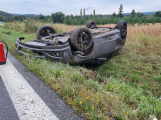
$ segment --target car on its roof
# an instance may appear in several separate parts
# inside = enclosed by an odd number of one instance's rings
[[[39,55],[34,57],[43,58],[49,58],[54,61],[60,61],[64,63],[73,63],[77,64],[82,63],[86,63],[101,64],[105,62],[108,58],[110,58],[116,54],[124,45],[126,41],[127,31],[127,25],[126,21],[122,20],[118,22],[118,24],[114,27],[97,27],[96,23],[92,20],[87,22],[86,27],[78,27],[72,31],[57,34],[54,28],[45,24],[38,29],[36,34],[37,38],[32,40],[28,42],[22,42],[22,40],[26,39],[23,37],[19,37],[16,41],[16,50],[21,54],[25,55],[29,55],[30,54],[24,52],[21,48],[32,49],[35,53],[39,53],[37,54]]]

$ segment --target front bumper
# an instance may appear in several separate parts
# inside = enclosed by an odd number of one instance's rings
[[[26,53],[21,50],[21,48],[24,48],[32,50],[42,54],[42,55],[35,56],[35,57],[40,58],[44,58],[46,57],[51,59],[55,61],[60,61],[64,63],[68,63],[72,62],[73,57],[69,43],[68,41],[66,44],[62,45],[48,46],[48,45],[43,43],[39,43],[35,40],[33,40],[29,42],[22,42],[20,41],[24,39],[24,37],[19,37],[16,41],[16,49],[18,53],[29,56],[30,55]]]

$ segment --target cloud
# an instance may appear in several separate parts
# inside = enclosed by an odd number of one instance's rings
[[[40,1],[48,2],[50,0],[42,0]]]
[[[85,8],[85,10],[89,10],[94,8],[92,7],[89,7]]]
[[[72,15],[70,14],[77,15],[75,14],[79,15],[80,13],[80,9],[86,9],[86,14],[90,14],[93,13],[93,9],[95,9],[97,15],[98,14],[111,14],[115,12],[118,13],[120,5],[121,4],[123,5],[123,9],[124,13],[129,13],[133,10],[131,9],[135,9],[136,12],[148,12],[159,11],[160,9],[161,1],[159,0],[155,0],[155,2],[150,0],[137,0],[133,1],[123,0],[120,2],[120,0],[112,0],[114,1],[108,0],[84,0],[70,0],[66,1],[62,0],[20,0],[0,0],[0,10],[3,11],[10,13],[21,14],[36,14],[51,15],[51,13],[60,12],[62,12],[67,15]]]

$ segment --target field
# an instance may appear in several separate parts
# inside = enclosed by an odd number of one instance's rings
[[[26,23],[21,23],[17,22],[13,23],[7,23],[2,27],[0,27],[0,40],[3,40],[8,43],[9,49],[11,53],[27,66],[28,70],[34,73],[44,81],[48,86],[59,94],[77,113],[81,113],[86,119],[91,119],[95,120],[99,119],[104,120],[110,119],[121,120],[150,120],[150,115],[153,115],[159,119],[161,119],[161,99],[159,99],[161,96],[161,48],[160,50],[161,42],[161,25],[160,23],[144,25],[140,25],[128,26],[128,32],[125,46],[121,50],[117,55],[103,64],[98,66],[80,65],[74,65],[64,64],[59,62],[55,62],[45,59],[36,59],[33,57],[27,57],[21,56],[16,53],[15,46],[15,40],[19,37],[23,36],[26,37],[26,40],[31,40],[36,37],[35,34],[35,30],[43,24],[40,22],[36,22],[35,27],[31,26],[36,21],[32,21],[31,25],[26,25]],[[79,26],[72,26],[57,24],[53,24],[57,32],[65,32],[73,30]],[[116,24],[110,24],[108,25],[102,25],[105,27],[114,27]]]

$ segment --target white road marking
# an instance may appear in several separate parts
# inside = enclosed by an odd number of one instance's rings
[[[7,89],[13,103],[21,120],[58,120],[58,119],[48,107],[39,96],[33,89],[29,84],[17,70],[12,64],[9,60],[7,60],[7,64],[3,65],[0,65],[0,74],[5,85]]]

